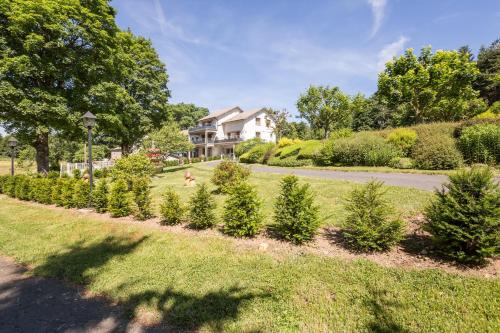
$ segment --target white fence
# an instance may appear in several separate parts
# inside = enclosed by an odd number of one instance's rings
[[[88,163],[61,163],[60,166],[60,173],[61,175],[65,173],[69,175],[72,175],[74,170],[76,169],[80,170],[83,174],[84,170],[88,169]],[[93,161],[92,165],[94,170],[102,169],[111,167],[115,164],[114,160],[108,160],[104,161]]]

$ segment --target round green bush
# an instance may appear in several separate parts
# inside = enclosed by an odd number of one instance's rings
[[[211,180],[214,185],[218,187],[218,191],[222,193],[228,193],[231,189],[233,187],[240,182],[245,181],[250,175],[250,169],[235,162],[229,161],[221,161],[215,168]]]
[[[473,168],[469,171],[461,171],[449,177],[449,181],[443,189],[435,191],[435,199],[425,210],[426,222],[423,228],[432,235],[438,249],[448,256],[459,261],[470,263],[482,263],[486,258],[500,255],[499,241],[500,237],[500,186],[493,178],[492,172],[486,168]]]
[[[500,163],[500,125],[492,124],[478,124],[466,128],[462,130],[460,137],[458,141],[458,145],[465,159],[469,163],[477,163],[496,164]]]
[[[394,130],[388,135],[387,140],[388,142],[396,147],[403,152],[404,156],[409,156],[417,140],[417,135],[416,131],[409,129],[403,128],[399,128]]]
[[[117,160],[116,164],[111,168],[111,173],[113,180],[121,178],[126,180],[128,186],[131,190],[133,178],[136,177],[153,176],[155,169],[149,158],[145,155],[138,153],[135,154],[132,154]]]
[[[240,182],[234,186],[225,204],[223,216],[224,226],[224,232],[230,235],[239,237],[254,236],[260,231],[262,224],[263,216],[261,210],[261,206],[262,204],[257,195],[255,188],[245,182]]]
[[[415,162],[415,166],[420,169],[429,170],[441,170],[454,169],[462,165],[463,160],[461,154],[458,150],[452,137],[441,135],[431,135],[427,136],[420,136],[412,152],[412,157]]]

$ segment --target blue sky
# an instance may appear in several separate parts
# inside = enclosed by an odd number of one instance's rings
[[[117,21],[121,28],[130,27],[134,33],[150,38],[165,63],[170,76],[171,102],[189,102],[208,107],[211,111],[236,104],[246,109],[264,106],[283,108],[296,113],[295,103],[300,93],[312,84],[338,86],[349,94],[360,92],[371,95],[376,89],[377,74],[385,62],[409,47],[417,49],[429,44],[435,49],[455,49],[467,43],[476,53],[481,45],[487,45],[500,36],[500,0],[417,0],[338,0],[334,1],[306,0],[225,0],[113,0],[112,5],[118,10]]]

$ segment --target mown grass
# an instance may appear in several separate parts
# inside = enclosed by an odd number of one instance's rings
[[[152,319],[145,314],[153,313],[156,320],[181,329],[238,332],[473,332],[498,332],[500,328],[500,284],[498,279],[485,279],[451,275],[435,270],[408,270],[382,267],[364,260],[346,261],[309,254],[273,256],[262,252],[240,248],[230,240],[201,235],[173,234],[135,225],[112,223],[93,219],[73,211],[63,211],[31,206],[0,196],[0,253],[13,257],[19,262],[29,264],[35,274],[54,277],[85,285],[92,292],[105,295],[125,305],[131,315]]]
[[[347,195],[356,187],[361,185],[346,181],[332,180],[309,177],[299,177],[301,181],[309,183],[315,195],[317,205],[320,207],[320,215],[323,226],[340,226],[345,218],[346,212],[344,206]],[[407,217],[412,216],[421,211],[433,194],[428,191],[399,187],[387,186],[387,199],[395,206],[397,213]],[[279,193],[279,185],[282,175],[267,173],[253,172],[248,181],[256,187],[259,195],[263,202],[263,210],[266,224],[271,224],[275,199]],[[166,173],[161,174],[154,178],[152,193],[156,208],[161,201],[161,196],[167,186],[171,186],[180,194],[183,201],[187,204],[190,196],[195,192],[195,187],[185,187],[183,177],[187,167],[168,168]],[[215,189],[210,182],[213,168],[203,164],[196,164],[188,168],[196,178],[197,183],[207,182]],[[221,214],[225,199],[225,195],[215,195],[219,217]]]
[[[0,157],[0,175],[5,174],[10,174],[11,162],[10,158],[8,158]],[[36,166],[26,167],[23,168],[18,166],[16,162],[15,166],[15,170],[16,174],[22,174],[30,172],[35,172],[36,170]]]

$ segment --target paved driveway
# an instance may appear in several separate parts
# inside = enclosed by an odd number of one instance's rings
[[[251,169],[255,172],[263,172],[279,174],[293,174],[299,176],[304,176],[328,179],[344,180],[363,183],[367,182],[373,179],[377,179],[389,185],[414,188],[431,191],[436,188],[440,188],[443,183],[447,181],[447,176],[443,175],[430,175],[420,174],[398,173],[364,172],[351,171],[318,170],[312,169],[290,168],[276,167],[261,165],[250,165]],[[206,162],[206,164],[213,167],[219,162],[217,161]]]

